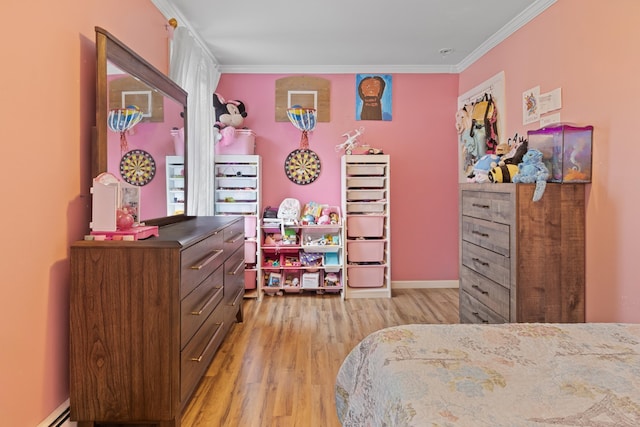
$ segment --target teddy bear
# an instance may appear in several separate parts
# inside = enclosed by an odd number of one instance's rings
[[[511,179],[515,183],[535,183],[536,187],[534,191],[533,200],[535,202],[539,201],[543,196],[546,186],[546,182],[549,177],[549,173],[548,169],[542,160],[542,152],[536,149],[529,149],[524,155],[521,163],[518,164],[518,168],[519,172]]]

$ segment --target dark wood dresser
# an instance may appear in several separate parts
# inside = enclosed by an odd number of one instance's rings
[[[548,183],[542,199],[537,202],[532,201],[535,184],[479,184],[460,184],[460,322],[465,323],[541,322],[585,322],[585,184],[568,184]]]
[[[71,246],[70,337],[70,388],[71,418],[78,421],[78,427],[121,424],[146,424],[161,427],[179,427],[182,412],[224,338],[235,321],[241,322],[244,288],[244,222],[242,217],[219,216],[215,217],[196,217],[160,228],[159,236],[141,241],[80,241]]]

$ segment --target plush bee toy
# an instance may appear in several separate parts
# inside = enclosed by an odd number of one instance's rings
[[[519,172],[518,166],[514,164],[503,164],[495,167],[489,171],[488,176],[490,182],[497,183],[507,183],[512,182],[513,177]]]

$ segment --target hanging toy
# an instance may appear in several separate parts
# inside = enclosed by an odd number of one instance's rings
[[[124,108],[111,109],[108,114],[107,124],[110,130],[116,132],[120,132],[120,138],[121,152],[125,153],[129,151],[128,144],[125,133],[130,130],[143,119],[143,114],[139,107],[131,105]]]

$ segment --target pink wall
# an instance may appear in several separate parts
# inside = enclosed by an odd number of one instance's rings
[[[2,426],[35,426],[68,398],[68,349],[69,245],[87,233],[89,218],[89,155],[92,127],[95,122],[95,47],[94,26],[98,25],[111,32],[161,70],[168,70],[168,52],[164,18],[149,0],[135,1],[114,0],[106,1],[63,0],[58,2],[27,1],[3,3],[3,23],[0,27],[0,56],[5,59],[2,69],[2,102],[0,106],[0,122],[2,126],[3,176],[7,178],[1,194],[4,201],[1,217],[4,227],[0,257],[0,342],[4,343],[0,356],[0,415]]]
[[[561,86],[563,103],[561,117],[562,121],[594,125],[593,183],[586,186],[587,198],[586,234],[587,242],[587,321],[602,321],[640,322],[640,291],[637,266],[640,244],[638,175],[635,164],[640,157],[636,100],[640,99],[640,60],[636,47],[640,45],[638,22],[640,3],[636,0],[620,0],[613,2],[601,2],[578,0],[560,0],[537,18],[484,56],[461,74],[459,92],[463,93],[501,70],[505,71],[507,102],[507,134],[521,133],[538,126],[523,126],[520,99],[522,92],[539,84],[543,93]]]
[[[365,126],[362,142],[381,149],[391,156],[391,190],[392,280],[456,280],[458,276],[457,172],[446,159],[456,159],[457,145],[445,143],[456,139],[454,116],[457,100],[458,75],[418,74],[393,74],[393,121],[355,121],[355,74],[318,75],[331,81],[330,122],[320,122],[310,136],[310,148],[318,153],[322,164],[321,176],[312,184],[300,186],[289,181],[284,172],[284,162],[288,154],[299,146],[301,132],[288,122],[275,122],[275,81],[283,75],[243,74],[228,74],[221,77],[217,90],[225,99],[240,99],[246,104],[248,114],[244,124],[257,133],[257,153],[263,157],[263,205],[277,207],[285,197],[295,197],[303,204],[310,201],[340,206],[340,161],[342,152],[335,152],[335,146],[344,141],[343,133]]]

